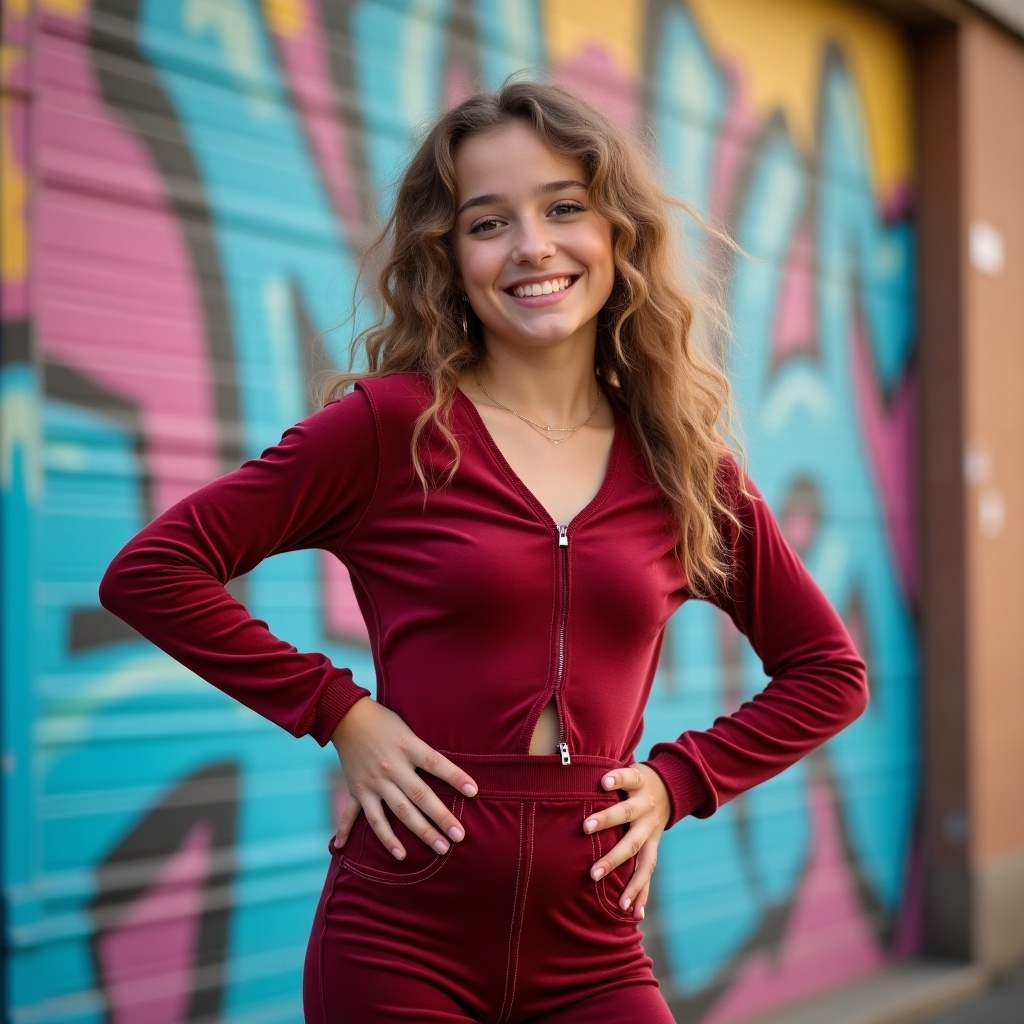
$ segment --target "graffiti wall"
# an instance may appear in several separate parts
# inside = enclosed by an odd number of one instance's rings
[[[739,402],[752,472],[811,569],[854,633],[870,665],[872,702],[864,717],[808,759],[702,821],[687,819],[664,837],[645,937],[679,1021],[726,1024],[871,972],[917,948],[918,730],[917,570],[911,529],[915,325],[909,56],[896,29],[866,7],[825,0],[375,0],[21,0],[5,4],[2,61],[2,388],[3,848],[7,1006],[14,1022],[298,1022],[301,957],[326,864],[325,842],[342,785],[329,752],[284,734],[184,671],[98,607],[96,587],[108,560],[140,525],[196,486],[261,451],[312,408],[307,382],[327,365],[345,363],[346,330],[317,335],[346,317],[365,233],[424,121],[472,87],[525,67],[582,91],[626,125],[653,124],[671,186],[701,212],[727,226],[747,254],[728,261],[722,277],[733,322],[727,362]],[[693,602],[672,622],[643,743],[709,724],[764,686],[759,664],[722,615]],[[318,649],[372,681],[372,666],[344,571],[315,551],[271,558],[231,590],[300,649]],[[689,229],[692,252],[713,255]]]

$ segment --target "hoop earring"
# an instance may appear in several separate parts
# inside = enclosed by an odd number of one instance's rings
[[[467,298],[464,292],[462,298],[461,310],[462,316],[462,330],[464,339],[468,342],[469,336],[469,329],[467,311]]]

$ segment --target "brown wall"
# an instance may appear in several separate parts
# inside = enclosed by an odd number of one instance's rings
[[[919,45],[922,422],[925,711],[925,953],[969,959],[993,970],[1024,959],[1024,385],[1024,41],[964,5],[942,5],[947,24],[922,31]],[[975,246],[980,231],[988,234],[987,256]]]
[[[970,816],[969,849],[973,886],[975,958],[994,967],[1024,957],[1024,41],[979,18],[963,26],[961,71],[963,199],[962,214],[966,245],[963,296],[964,429],[967,454],[966,513],[968,696],[967,730]],[[981,220],[1001,235],[1004,267],[985,272],[971,256],[970,236]]]
[[[977,269],[968,257],[964,277],[965,438],[973,472],[968,474],[967,517],[969,670],[970,674],[969,729],[972,819],[971,858],[979,861],[1024,847],[1024,483],[1024,43],[981,21],[964,27],[962,45],[963,218],[968,254],[970,225],[981,219],[996,228],[1004,239],[1005,269],[994,275]]]

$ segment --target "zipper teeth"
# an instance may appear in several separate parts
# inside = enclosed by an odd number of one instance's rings
[[[565,727],[562,709],[559,701],[564,669],[565,655],[565,639],[568,604],[568,547],[567,526],[559,526],[559,550],[562,568],[562,580],[561,613],[558,642],[559,646],[557,670],[554,691],[554,699],[559,729],[559,743],[560,749],[566,742]]]

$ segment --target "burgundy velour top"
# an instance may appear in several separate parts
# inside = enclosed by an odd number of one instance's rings
[[[377,697],[434,748],[470,753],[526,753],[542,708],[555,699],[563,760],[579,753],[632,762],[668,618],[690,596],[673,545],[673,525],[620,410],[604,483],[592,501],[569,524],[556,524],[501,456],[471,401],[458,391],[451,421],[462,445],[461,463],[450,484],[424,495],[409,457],[412,425],[429,398],[426,378],[405,373],[367,380],[288,430],[274,447],[182,500],[142,530],[112,561],[99,587],[102,605],[201,677],[297,736],[308,733],[325,745],[347,709],[369,692],[322,654],[299,652],[255,618],[224,587],[276,552],[321,547],[346,564],[367,626],[377,673]],[[672,800],[671,824],[688,814],[707,818],[718,806],[786,768],[854,720],[868,703],[865,669],[840,618],[785,540],[767,505],[751,483],[749,499],[736,488],[739,470],[731,459],[723,463],[723,479],[744,530],[723,526],[736,565],[731,587],[716,600],[748,638],[771,679],[762,692],[710,726],[655,745],[647,762],[665,781]],[[441,480],[451,452],[429,437],[423,451],[428,470]]]

